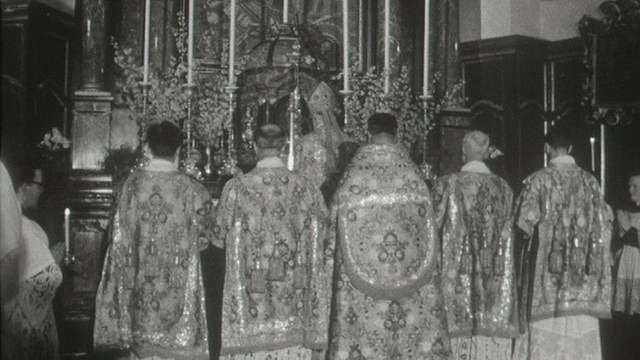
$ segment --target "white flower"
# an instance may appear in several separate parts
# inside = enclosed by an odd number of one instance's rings
[[[44,147],[51,151],[55,151],[61,148],[68,149],[71,143],[68,139],[63,136],[59,129],[54,127],[51,132],[44,135],[43,140],[39,144],[40,147]]]

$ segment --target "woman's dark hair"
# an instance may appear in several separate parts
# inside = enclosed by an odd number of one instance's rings
[[[147,130],[146,141],[154,157],[166,159],[172,159],[175,155],[178,148],[182,145],[183,139],[182,131],[174,124],[168,121],[163,121],[163,122],[150,125]]]
[[[395,136],[397,132],[397,122],[396,118],[392,114],[386,113],[376,113],[369,117],[368,122],[368,130],[371,135],[376,135],[380,133],[387,133]]]
[[[548,143],[552,148],[556,149],[560,148],[567,149],[572,145],[572,133],[569,127],[564,125],[560,125],[549,128],[545,138],[545,143]]]

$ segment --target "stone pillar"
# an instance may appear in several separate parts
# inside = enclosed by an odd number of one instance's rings
[[[110,132],[111,110],[113,98],[110,92],[106,91],[104,85],[105,54],[107,48],[106,17],[106,0],[84,0],[81,5],[82,23],[82,84],[81,89],[75,92],[73,99],[74,103],[73,114],[74,118],[72,129],[72,170],[100,170],[102,161],[110,144]]]
[[[84,0],[81,5],[82,15],[82,90],[91,90],[104,91],[104,81],[105,55],[107,44],[106,21],[106,0]]]

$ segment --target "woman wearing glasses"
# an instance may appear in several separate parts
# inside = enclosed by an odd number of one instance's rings
[[[16,196],[22,208],[22,226],[20,238],[20,244],[24,249],[21,265],[17,274],[13,274],[19,281],[17,296],[2,304],[3,324],[3,358],[22,359],[58,359],[58,337],[52,305],[52,301],[56,290],[62,282],[62,273],[57,263],[57,259],[61,258],[62,247],[56,247],[53,253],[49,248],[49,240],[43,229],[34,221],[23,215],[30,210],[37,208],[40,195],[44,192],[42,171],[31,161],[22,161],[14,170],[13,183],[16,190]]]

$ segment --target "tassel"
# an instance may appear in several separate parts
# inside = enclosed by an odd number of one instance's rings
[[[281,241],[278,240],[274,245],[272,254],[269,259],[268,280],[271,281],[285,281],[285,263],[282,258],[280,250],[281,245]]]
[[[473,262],[472,255],[470,251],[468,243],[465,243],[463,251],[461,258],[461,264],[460,273],[464,275],[467,275],[472,274],[473,268]]]
[[[505,261],[504,250],[503,246],[498,246],[498,252],[494,259],[494,274],[497,276],[504,276],[505,274]]]
[[[486,243],[485,243],[483,248],[481,251],[481,263],[483,270],[484,274],[487,276],[492,276],[493,274],[493,252],[491,247],[488,247]]]
[[[584,249],[580,245],[577,238],[575,238],[573,244],[570,255],[570,268],[572,275],[583,275],[585,268],[585,258]]]
[[[307,289],[306,279],[307,281],[307,268],[304,264],[302,258],[302,254],[298,252],[297,258],[294,264],[293,270],[294,274],[294,289]]]
[[[602,273],[603,263],[603,251],[598,241],[594,241],[592,244],[592,248],[589,254],[587,272],[588,275],[596,275]]]
[[[267,286],[266,271],[260,267],[260,262],[259,258],[256,262],[256,267],[252,271],[250,275],[249,284],[249,291],[252,293],[263,294],[267,292]]]
[[[559,241],[554,241],[552,244],[552,248],[549,255],[548,264],[548,271],[553,274],[562,274],[564,271],[564,257],[563,244]]]

